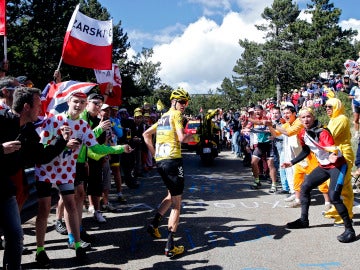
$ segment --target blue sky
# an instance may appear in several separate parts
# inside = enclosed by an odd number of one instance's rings
[[[258,42],[262,42],[262,35],[254,28],[254,24],[261,24],[261,14],[266,6],[271,6],[273,0],[98,0],[102,5],[107,8],[116,23],[121,20],[123,29],[128,35],[132,49],[130,53],[140,52],[142,47],[154,48],[154,61],[159,61],[163,64],[160,76],[163,82],[168,84],[175,88],[181,85],[193,93],[206,92],[211,89],[213,90],[219,87],[224,77],[231,77],[236,60],[240,57],[242,50],[238,44],[239,39],[246,38]],[[344,28],[360,29],[360,15],[358,9],[358,0],[336,0],[332,2],[343,11],[340,24]],[[310,1],[298,0],[299,7],[302,8]]]

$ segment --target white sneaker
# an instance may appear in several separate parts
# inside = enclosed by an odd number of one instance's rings
[[[296,197],[295,198],[295,194],[291,194],[290,196],[284,199],[284,201],[289,202],[290,202],[294,201]]]
[[[301,205],[300,201],[297,201],[295,200],[289,204],[284,207],[289,208],[297,208],[301,207]]]
[[[88,208],[88,213],[93,214],[95,213],[95,210],[93,205],[90,205]]]
[[[84,241],[80,239],[80,243],[82,248],[86,250],[92,249],[91,248],[91,244]],[[68,243],[68,248],[76,250],[75,249],[75,242],[70,243],[72,244]]]
[[[99,223],[106,223],[106,219],[103,217],[101,212],[99,211],[95,211],[94,215],[94,219]]]

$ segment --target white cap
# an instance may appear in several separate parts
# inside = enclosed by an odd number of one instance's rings
[[[108,104],[104,104],[101,106],[101,110],[104,110],[110,107]]]

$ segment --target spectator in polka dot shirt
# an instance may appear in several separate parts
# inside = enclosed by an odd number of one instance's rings
[[[69,239],[74,241],[69,241],[69,247],[76,249],[76,256],[79,261],[83,262],[87,260],[85,249],[81,246],[80,233],[80,221],[74,194],[74,181],[76,173],[76,163],[81,146],[84,145],[90,149],[95,153],[101,155],[127,153],[133,151],[129,145],[121,145],[113,146],[99,145],[96,140],[95,135],[87,122],[79,117],[85,108],[87,103],[87,95],[81,92],[73,92],[68,101],[68,111],[54,116],[46,120],[39,130],[40,139],[43,144],[50,145],[54,144],[54,138],[58,135],[60,126],[67,126],[71,128],[70,138],[73,145],[64,151],[49,163],[35,166],[36,185],[38,194],[38,214],[36,218],[37,259],[41,256],[37,263],[42,262],[42,266],[50,266],[50,260],[47,256],[44,248],[47,225],[47,221],[51,205],[51,190],[52,184],[56,184],[62,197],[66,211],[65,218],[69,235]]]

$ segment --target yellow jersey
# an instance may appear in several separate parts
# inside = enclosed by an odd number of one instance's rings
[[[171,108],[165,113],[164,113],[157,123],[150,127],[152,129],[156,129],[155,159],[157,161],[168,159],[177,159],[182,157],[181,152],[181,143],[178,138],[176,130],[183,129],[183,119],[180,111]]]

